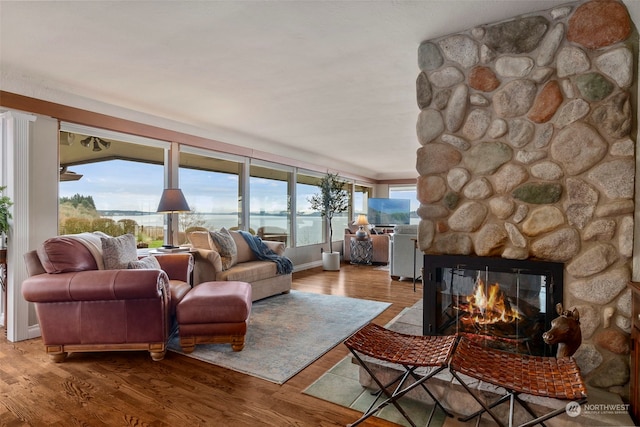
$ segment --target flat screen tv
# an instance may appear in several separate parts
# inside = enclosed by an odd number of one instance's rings
[[[392,226],[400,224],[410,224],[410,199],[370,198],[368,201],[368,223],[377,226]]]

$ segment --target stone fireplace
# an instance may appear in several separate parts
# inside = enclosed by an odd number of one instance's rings
[[[418,245],[425,254],[562,263],[564,292],[560,299],[566,309],[579,309],[583,342],[575,356],[588,383],[624,396],[628,393],[631,298],[626,286],[631,277],[634,223],[635,136],[630,133],[636,128],[630,91],[637,86],[634,77],[637,37],[624,4],[614,0],[595,0],[572,3],[423,42],[418,49],[419,74],[416,82],[418,107],[417,134],[421,146],[417,151],[417,192],[420,203]],[[425,276],[431,266],[425,263]]]

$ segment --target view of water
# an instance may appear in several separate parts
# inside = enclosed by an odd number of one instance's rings
[[[319,216],[304,216],[298,217],[297,226],[297,246],[318,243],[322,241],[323,218]],[[211,230],[223,228],[237,227],[237,215],[233,214],[208,214],[198,213],[198,218],[205,221],[204,227]],[[288,220],[286,216],[272,215],[264,215],[259,214],[250,216],[250,227],[257,232],[258,228],[262,226],[278,227],[284,230],[288,230]],[[139,226],[146,227],[163,227],[164,214],[151,213],[142,215],[123,215],[105,216],[116,221],[123,219],[130,219],[135,221]],[[346,220],[336,218],[333,223],[334,229],[334,240],[339,239],[346,224]]]
[[[238,226],[238,217],[234,214],[206,214],[198,213],[199,218],[205,221],[204,227],[211,229],[219,229],[223,227],[228,228]],[[122,219],[130,219],[135,221],[138,225],[147,227],[150,226],[158,226],[162,228],[165,216],[164,214],[151,213],[142,215],[121,215],[107,216],[117,222]],[[250,215],[250,227],[256,229],[261,226],[274,226],[287,229],[288,225],[288,220],[286,216],[272,215]],[[322,229],[322,218],[318,216],[298,217],[298,227],[308,227]]]
[[[324,218],[317,216],[299,216],[297,220],[297,239],[296,246],[300,246],[321,243],[323,239],[322,234]],[[198,219],[205,221],[203,227],[212,230],[220,229],[223,227],[228,229],[237,226],[237,215],[233,214],[210,214],[198,212]],[[287,231],[288,228],[288,220],[286,216],[274,215],[255,214],[250,216],[250,226],[256,233],[259,227],[264,226],[277,227]],[[130,219],[135,221],[140,226],[145,227],[163,227],[164,215],[159,213],[153,213],[138,215],[102,215],[115,221],[123,219]],[[334,236],[333,241],[342,240],[343,232],[347,225],[346,217],[336,217],[333,221]],[[416,225],[419,221],[418,217],[411,217],[411,223]],[[292,241],[287,243],[292,246]]]

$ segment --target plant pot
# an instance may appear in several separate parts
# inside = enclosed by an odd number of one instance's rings
[[[323,268],[324,270],[335,271],[340,270],[340,252],[322,252],[322,258]]]
[[[0,264],[6,264],[7,262],[7,249],[3,248],[0,248]]]

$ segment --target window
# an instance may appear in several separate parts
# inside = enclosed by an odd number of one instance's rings
[[[161,246],[163,239],[163,228],[164,217],[156,211],[163,188],[164,164],[164,150],[160,145],[156,146],[126,142],[112,138],[118,135],[109,135],[97,137],[88,129],[84,134],[66,131],[60,131],[59,233],[69,234],[87,231],[101,231],[113,236],[129,233],[136,235],[140,246]]]
[[[242,210],[240,205],[241,195],[240,179],[243,163],[209,156],[207,152],[198,150],[189,149],[185,147],[180,154],[179,183],[191,210],[190,214],[180,214],[180,229],[186,232],[200,228],[211,230],[224,228],[231,229],[239,229],[242,222]]]
[[[333,242],[344,240],[344,230],[347,228],[350,221],[350,210],[353,210],[353,194],[351,191],[351,186],[352,184],[345,181],[342,187],[348,194],[349,202],[348,201],[349,208],[344,212],[340,213],[336,213],[333,218],[332,224],[333,232]]]
[[[298,173],[296,187],[296,246],[300,246],[323,243],[325,234],[325,221],[319,212],[312,210],[308,199],[319,192],[319,186],[320,177]]]
[[[250,196],[249,200],[250,212],[249,225],[251,229],[255,230],[257,235],[266,240],[281,241],[288,245],[290,244],[289,238],[291,233],[291,213],[289,184],[291,180],[292,171],[284,167],[280,169],[275,166],[268,166],[258,162],[252,161],[250,168],[249,191]]]
[[[373,188],[355,184],[354,187],[354,197],[352,202],[353,220],[357,219],[358,215],[362,214],[367,215],[368,200],[372,194],[372,189]]]
[[[326,223],[319,212],[310,211],[309,197],[319,191],[318,184],[323,174],[309,171],[297,173],[294,167],[179,144],[178,163],[172,168],[164,164],[165,159],[176,158],[168,151],[173,147],[170,143],[62,122],[60,134],[59,228],[61,235],[98,230],[111,235],[134,233],[140,247],[157,247],[163,244],[166,215],[156,213],[157,206],[164,187],[167,171],[178,171],[177,180],[192,211],[178,214],[176,244],[188,243],[187,231],[201,229],[245,229],[267,240],[277,240],[296,247],[325,243]],[[350,197],[350,211],[334,215],[333,222],[333,241],[342,241],[342,231],[356,215],[365,212],[372,188],[345,181],[343,187]]]
[[[416,212],[419,206],[419,203],[417,199],[417,194],[416,185],[407,185],[403,186],[389,186],[389,198],[404,199],[409,199],[411,204],[410,223],[413,224],[419,224],[420,218],[418,217]]]
[[[336,214],[333,218],[333,242],[344,240],[344,234],[343,232],[345,228],[349,227],[349,209],[346,210],[348,211]],[[353,194],[351,191],[351,184],[346,181],[342,187],[349,195],[349,206],[352,211],[353,209]]]

